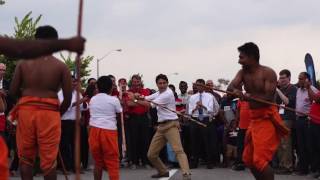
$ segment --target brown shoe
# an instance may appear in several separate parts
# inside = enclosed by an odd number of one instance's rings
[[[151,178],[156,178],[169,177],[169,172],[167,172],[163,174],[159,174],[159,173],[151,176]]]
[[[183,174],[183,180],[191,180],[191,174]]]

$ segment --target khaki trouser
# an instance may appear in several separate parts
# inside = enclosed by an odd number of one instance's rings
[[[291,170],[293,165],[292,154],[292,140],[291,136],[287,136],[289,137],[282,138],[278,149],[277,154],[279,161],[279,166],[280,168],[284,168],[290,170]],[[292,125],[292,120],[284,120],[285,125],[289,128],[291,129]]]
[[[167,141],[168,141],[172,148],[175,153],[183,174],[189,174],[190,172],[188,161],[187,157],[182,147],[179,131],[179,122],[177,121],[171,121],[161,124],[159,124],[158,128],[153,138],[148,151],[148,158],[154,167],[158,170],[159,174],[163,174],[167,172],[168,170],[159,157],[159,154],[162,148],[166,145]]]

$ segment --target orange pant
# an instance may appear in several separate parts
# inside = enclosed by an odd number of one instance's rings
[[[8,166],[8,151],[7,146],[4,141],[3,138],[0,137],[0,179],[3,180],[8,180],[9,173]]]
[[[90,128],[89,138],[89,142],[90,150],[95,161],[95,166],[96,168],[107,169],[109,176],[110,180],[119,180],[119,157],[118,142],[118,138],[117,131],[115,130],[109,130],[93,127]]]
[[[61,126],[60,113],[57,111],[59,106],[59,100],[50,98],[26,97],[22,97],[19,102],[15,110],[18,122],[16,138],[17,142],[18,154],[20,159],[20,163],[23,163],[28,165],[33,166],[35,157],[39,152],[40,160],[40,166],[46,176],[50,171],[56,167],[56,160],[58,152],[61,132]]]
[[[252,109],[250,111],[250,115],[251,121],[246,134],[245,142],[245,146],[243,154],[243,161],[248,167],[253,168],[261,172],[263,172],[267,166],[270,161],[272,160],[273,156],[277,149],[280,142],[280,136],[276,129],[275,125],[271,120],[271,118],[278,122],[282,121],[280,115],[279,115],[276,107],[266,107],[268,108]]]

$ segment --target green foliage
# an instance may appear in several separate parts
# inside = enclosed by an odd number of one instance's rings
[[[24,17],[20,22],[19,20],[16,16],[15,19],[15,25],[14,29],[15,31],[13,36],[11,36],[5,35],[5,36],[13,38],[22,39],[33,39],[34,37],[37,26],[41,18],[41,15],[40,15],[35,19],[34,20],[31,16],[32,12],[29,12],[28,14],[24,16]],[[2,55],[0,55],[0,63],[2,63],[6,64],[7,68],[6,72],[5,79],[11,80],[13,75],[14,71],[17,61],[17,59],[13,58],[9,58]]]
[[[39,15],[35,20],[31,17],[32,12],[29,12],[21,21],[20,23],[19,20],[16,16],[15,19],[15,24],[14,31],[15,29],[14,37],[17,39],[34,39],[34,36],[36,31],[37,25],[39,22],[42,16],[43,15]]]
[[[4,5],[5,3],[5,1],[4,0],[0,0],[0,5]]]
[[[218,81],[218,85],[216,85],[216,88],[220,89],[224,86],[228,86],[230,82],[230,80],[222,78],[220,78],[216,81]]]
[[[88,76],[90,76],[91,71],[92,70],[88,69],[90,63],[93,61],[94,57],[95,56],[87,56],[85,57],[81,57],[80,73],[81,79],[81,83],[82,87],[86,87],[87,83]],[[76,63],[74,58],[71,57],[71,54],[67,55],[69,56],[64,56],[61,52],[60,55],[60,56],[62,60],[63,60],[70,70],[71,72],[75,72],[76,67]]]

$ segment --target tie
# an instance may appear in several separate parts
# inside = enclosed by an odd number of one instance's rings
[[[203,108],[202,107],[198,109],[198,112],[199,114],[198,118],[201,122],[204,118],[203,113]],[[202,104],[202,93],[201,92],[199,96],[199,100]]]

